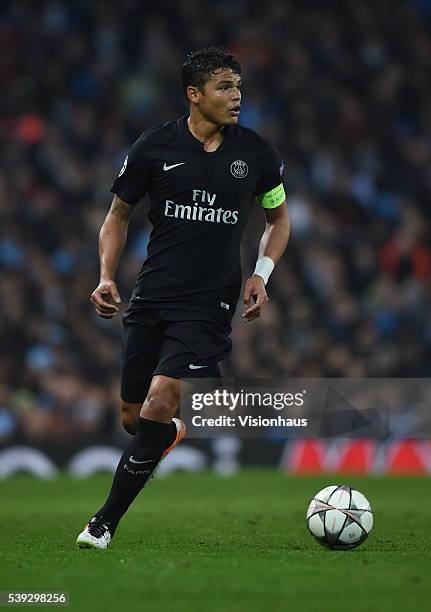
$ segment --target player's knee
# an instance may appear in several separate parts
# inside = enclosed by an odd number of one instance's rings
[[[179,400],[177,393],[173,390],[166,386],[167,387],[150,390],[142,407],[141,414],[144,418],[150,418],[156,420],[164,421],[172,418],[176,411],[178,406]]]
[[[121,415],[122,425],[125,430],[129,433],[133,435],[136,433],[138,427],[139,413],[141,405],[134,405],[121,401]]]

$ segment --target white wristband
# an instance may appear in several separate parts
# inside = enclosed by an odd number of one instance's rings
[[[275,265],[273,260],[268,256],[263,256],[258,258],[255,269],[252,275],[258,275],[262,277],[265,285],[266,285],[273,270]]]

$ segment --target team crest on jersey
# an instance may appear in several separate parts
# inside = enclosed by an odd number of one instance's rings
[[[127,165],[128,160],[128,156],[126,156],[124,163],[122,167],[118,176],[120,177],[125,172]]]
[[[242,160],[237,160],[233,162],[232,163],[230,167],[231,174],[236,178],[240,179],[245,178],[248,174],[248,166],[246,162]]]

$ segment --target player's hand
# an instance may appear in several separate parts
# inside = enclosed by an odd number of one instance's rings
[[[96,312],[101,318],[111,319],[115,317],[119,309],[113,302],[120,304],[121,300],[115,281],[111,280],[102,280],[91,296],[90,301],[94,304]]]
[[[244,322],[248,322],[252,321],[260,316],[263,308],[268,301],[268,297],[265,288],[264,282],[262,277],[258,275],[254,275],[247,280],[244,291],[244,304],[245,310],[242,316]]]

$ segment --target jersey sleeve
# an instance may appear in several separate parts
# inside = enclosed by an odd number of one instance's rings
[[[264,141],[261,165],[262,170],[257,183],[255,196],[259,204],[264,208],[275,208],[281,205],[286,199],[283,182],[283,178],[284,164],[278,152],[268,141]]]
[[[110,190],[121,198],[125,202],[132,205],[136,205],[145,195],[147,191],[152,161],[151,149],[147,132],[144,132],[136,142],[132,146],[126,157],[123,165],[118,176],[114,181]]]

